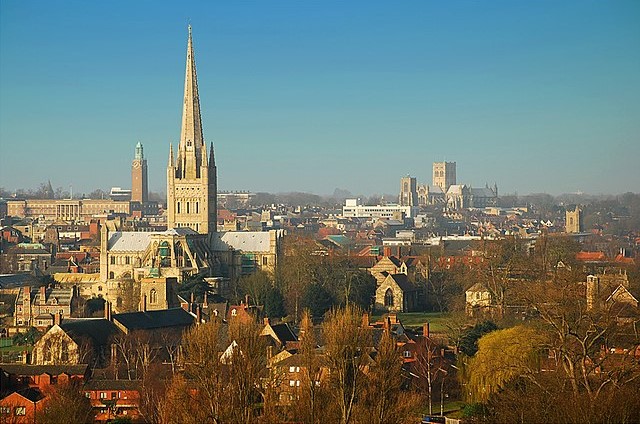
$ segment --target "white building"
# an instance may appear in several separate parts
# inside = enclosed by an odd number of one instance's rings
[[[391,218],[398,217],[398,213],[403,213],[406,218],[414,217],[417,211],[417,207],[407,206],[402,206],[395,204],[375,205],[362,205],[358,199],[346,199],[343,208],[343,217],[348,218]]]

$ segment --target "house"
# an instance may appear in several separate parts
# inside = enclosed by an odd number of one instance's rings
[[[26,388],[14,392],[5,397],[0,400],[0,422],[15,423],[15,424],[30,423],[36,422],[36,415],[43,409],[45,397],[43,393],[38,388]]]
[[[96,422],[108,422],[114,419],[128,419],[132,422],[144,422],[140,409],[140,394],[141,382],[136,380],[91,380],[82,387],[84,394],[90,401]]]
[[[46,401],[46,393],[59,385],[65,385],[71,382],[83,382],[88,374],[88,366],[40,366],[17,364],[0,364],[0,413],[0,422],[23,423],[35,423],[37,414],[41,411]]]
[[[467,315],[472,316],[487,312],[494,306],[493,297],[491,291],[482,283],[478,282],[465,291],[465,308]]]
[[[410,281],[406,274],[389,274],[379,286],[376,290],[376,296],[375,305],[376,309],[381,310],[397,312],[411,312],[416,310],[418,306],[418,301],[419,289],[414,283]]]
[[[48,288],[44,286],[40,287],[38,291],[31,290],[31,287],[21,287],[16,299],[14,321],[14,325],[20,327],[29,327],[34,326],[38,328],[46,328],[54,323],[54,315],[60,314],[64,317],[70,317],[75,306],[74,301],[74,290],[71,288]]]

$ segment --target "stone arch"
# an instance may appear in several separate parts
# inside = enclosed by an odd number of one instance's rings
[[[389,288],[385,291],[384,300],[384,306],[387,307],[392,307],[394,304],[394,298],[393,289]]]

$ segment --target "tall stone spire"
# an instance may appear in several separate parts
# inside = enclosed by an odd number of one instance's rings
[[[201,234],[211,234],[216,232],[217,220],[217,173],[213,156],[213,151],[208,155],[203,135],[194,52],[192,38],[191,26],[189,25],[181,134],[175,158],[172,145],[170,145],[169,162],[167,169],[167,222],[168,228],[188,227]]]
[[[202,127],[195,60],[193,49],[191,26],[189,26],[184,91],[182,125],[178,153],[178,163],[179,171],[182,177],[190,179],[199,177],[199,167],[202,166],[202,150],[204,142]]]

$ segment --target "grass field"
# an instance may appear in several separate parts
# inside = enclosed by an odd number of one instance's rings
[[[411,313],[399,313],[398,316],[404,326],[410,328],[414,328],[421,327],[426,322],[430,322],[430,332],[443,332],[447,330],[445,324],[450,315],[446,313],[430,312],[413,312]],[[381,319],[382,314],[372,316],[372,321]]]

